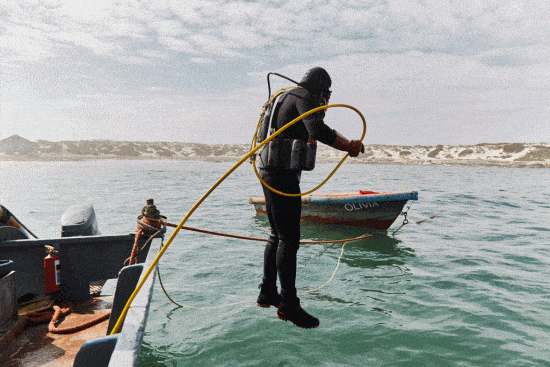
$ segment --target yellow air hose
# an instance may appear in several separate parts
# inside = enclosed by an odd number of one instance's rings
[[[343,104],[332,104],[318,107],[309,111],[294,119],[269,137],[260,144],[254,148],[242,158],[217,181],[197,202],[184,217],[161,249],[153,261],[129,298],[112,330],[110,336],[118,333],[121,326],[133,301],[143,286],[152,271],[158,263],[176,236],[189,218],[194,212],[215,189],[232,173],[243,163],[247,160],[260,149],[281,133],[299,121],[308,116],[319,111],[336,107],[342,107],[351,109],[357,113],[361,117],[363,124],[363,132],[360,140],[362,141],[366,133],[366,120],[359,110],[351,106]],[[315,189],[298,195],[305,195],[321,187],[334,173],[348,156],[347,154],[322,184],[318,186]],[[284,195],[289,195],[272,189],[275,192]],[[254,146],[256,140],[254,138]]]

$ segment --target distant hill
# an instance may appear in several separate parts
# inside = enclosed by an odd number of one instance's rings
[[[10,137],[0,141],[0,153],[15,154],[25,154],[23,155],[33,154],[39,146],[37,143],[32,142],[17,135],[14,135]]]
[[[0,160],[36,160],[41,161],[74,160],[127,159],[161,159],[184,160],[201,160],[219,162],[236,162],[250,151],[250,144],[218,144],[212,145],[193,143],[163,142],[129,142],[101,140],[95,141],[88,140],[53,142],[41,140],[33,142],[16,135],[0,140]],[[349,158],[348,162],[371,164],[440,164],[490,166],[550,168],[550,143],[545,143],[485,143],[476,145],[454,146],[445,145],[429,146],[366,145],[365,153],[356,158]],[[338,162],[345,154],[319,143],[317,157],[317,162]]]

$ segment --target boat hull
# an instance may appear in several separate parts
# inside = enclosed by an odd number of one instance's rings
[[[401,213],[408,200],[418,200],[418,192],[391,192],[379,193],[369,192],[334,194],[307,195],[302,197],[302,207],[301,220],[308,222],[361,227],[383,230],[387,230]],[[249,202],[255,206],[257,214],[266,215],[265,201],[264,197],[252,197]]]

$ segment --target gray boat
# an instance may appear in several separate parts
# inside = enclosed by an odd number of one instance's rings
[[[136,366],[147,320],[154,282],[154,271],[145,282],[130,307],[122,324],[117,333],[110,335],[130,296],[155,257],[162,242],[165,226],[154,233],[141,231],[139,227],[135,232],[117,235],[103,235],[99,233],[94,208],[90,205],[79,205],[68,208],[61,218],[61,234],[59,238],[38,239],[6,208],[0,205],[0,365],[8,367],[35,365],[46,366]],[[150,198],[142,213],[155,206]]]

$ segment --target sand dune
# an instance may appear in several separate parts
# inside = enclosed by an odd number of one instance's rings
[[[192,143],[162,142],[81,141],[50,142],[41,140],[33,142],[16,135],[0,140],[0,160],[29,160],[46,161],[69,160],[126,159],[158,159],[224,161],[228,162],[235,161],[244,156],[250,149],[249,144],[231,145],[211,145]],[[485,143],[475,145],[453,146],[446,145],[424,146],[367,145],[365,153],[356,158],[349,158],[350,163],[377,164],[442,164],[459,165],[546,168],[550,167],[550,143]],[[317,162],[335,162],[343,157],[343,153],[320,144],[318,148]]]

